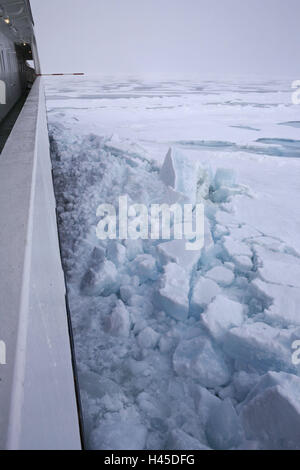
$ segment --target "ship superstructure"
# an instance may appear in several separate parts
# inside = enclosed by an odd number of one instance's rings
[[[32,83],[34,78],[34,69],[29,66],[34,64],[35,73],[39,73],[40,69],[35,37],[33,28],[34,24],[29,1],[27,0],[0,0],[0,79],[2,82],[2,91],[0,111],[0,122],[4,118],[20,97]]]
[[[56,218],[56,211],[51,169],[45,98],[34,32],[33,21],[29,0],[0,0],[0,126],[6,125],[19,102],[22,101],[18,115],[0,155],[0,328],[0,449],[81,449],[77,398],[72,360],[70,336],[71,330],[67,313],[65,283],[61,263]]]

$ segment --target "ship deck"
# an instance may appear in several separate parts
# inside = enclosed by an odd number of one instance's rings
[[[45,101],[42,79],[38,78],[35,82],[10,134],[0,157],[0,248],[1,270],[0,279],[1,317],[0,338],[6,349],[6,364],[0,365],[0,449],[80,449],[81,445],[68,322],[65,295],[65,283],[61,263],[56,220],[56,213],[51,170]]]

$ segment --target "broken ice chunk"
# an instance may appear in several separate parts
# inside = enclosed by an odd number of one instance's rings
[[[299,258],[289,254],[278,252],[268,250],[260,246],[255,247],[255,251],[261,264],[258,271],[263,280],[269,282],[297,287],[300,287],[300,263]]]
[[[139,334],[137,339],[138,343],[141,348],[146,348],[148,349],[153,348],[157,345],[159,338],[159,334],[156,332],[150,327],[146,327],[146,328],[142,330]]]
[[[107,296],[118,291],[119,283],[118,272],[113,262],[106,260],[102,262],[98,271],[91,269],[88,270],[83,277],[81,283],[80,287],[82,295],[93,296],[98,296],[102,295]]]
[[[114,336],[125,337],[129,337],[130,325],[130,321],[129,314],[125,306],[121,300],[119,300],[116,305],[111,314],[105,318],[104,323],[104,330],[108,333]]]
[[[277,449],[300,450],[300,377],[282,372],[270,372],[263,376],[254,389],[250,392],[241,408],[241,417],[243,422],[247,437],[251,439],[259,440],[261,448],[266,449]]]
[[[235,267],[234,263],[232,262],[226,261],[228,262],[224,262],[224,266],[233,271],[234,271]]]
[[[164,354],[169,353],[175,348],[176,344],[176,338],[175,338],[169,333],[165,334],[167,335],[163,335],[160,337],[159,344],[159,348],[161,353]]]
[[[216,407],[213,410],[208,420],[206,428],[206,433],[209,444],[213,449],[222,450],[230,449],[238,446],[243,441],[243,432],[240,420],[234,408],[230,399],[226,398],[224,401],[220,401]]]
[[[236,359],[244,369],[251,368],[260,372],[266,372],[269,370],[277,371],[282,370],[289,372],[295,372],[296,368],[292,363],[291,358],[291,350],[290,346],[293,342],[293,338],[299,334],[299,330],[279,330],[261,322],[245,323],[240,327],[236,327],[230,330],[224,338],[224,349],[231,357]]]
[[[202,200],[208,198],[209,194],[210,187],[212,175],[211,176],[211,171],[212,170],[200,167],[198,168],[197,181],[197,201],[204,201]]]
[[[118,413],[107,413],[100,423],[92,432],[89,441],[90,447],[94,449],[105,450],[143,450],[145,446],[147,435],[147,428],[143,425],[138,417],[130,409],[122,410]]]
[[[221,339],[228,330],[234,327],[240,326],[244,320],[243,310],[243,306],[239,303],[232,300],[222,295],[217,295],[213,301],[208,307],[205,313],[201,317],[202,322],[207,328],[211,334],[215,339]]]
[[[146,391],[143,391],[138,395],[136,400],[140,410],[148,416],[154,418],[161,418],[162,420],[166,420],[170,413],[169,406],[164,404],[164,400],[160,400],[158,396],[152,394]]]
[[[233,186],[236,182],[236,177],[234,171],[230,169],[222,168],[218,168],[216,171],[214,179],[214,188],[217,189],[221,188],[223,186],[229,186],[227,187]]]
[[[142,283],[148,280],[156,280],[158,276],[155,258],[152,255],[148,254],[141,254],[143,255],[138,255],[132,263],[131,269],[136,273]]]
[[[164,273],[161,279],[160,287],[156,301],[160,309],[166,311],[166,313],[178,320],[184,320],[188,317],[189,301],[188,297],[189,293],[189,283],[186,272],[184,269],[175,263],[168,263],[164,268]]]
[[[197,168],[195,167],[195,163],[191,162],[187,157],[183,155],[176,149],[170,147],[160,171],[160,178],[166,185],[185,196],[187,201],[194,204],[196,200],[197,184]]]
[[[234,172],[230,169],[223,168],[219,168],[216,172],[214,180],[211,186],[212,190],[211,194],[211,198],[214,202],[221,203],[230,201],[231,196],[238,194],[249,193],[249,189],[245,186],[236,184]]]
[[[98,271],[98,270],[105,259],[106,253],[104,248],[96,246],[93,250],[90,257],[89,266],[90,268],[96,270],[94,271]]]
[[[229,269],[223,266],[216,266],[210,270],[206,273],[206,277],[216,282],[217,283],[221,286],[229,286],[234,280],[234,276],[233,272]]]
[[[175,188],[176,184],[176,176],[173,159],[174,159],[174,152],[172,156],[172,149],[170,148],[167,153],[160,171],[160,176],[161,180],[165,183],[166,186],[171,186],[169,187]]]
[[[210,279],[207,279],[201,276],[196,282],[194,286],[192,295],[191,300],[191,312],[195,314],[201,312],[212,300],[215,296],[221,292],[220,288],[216,282]]]
[[[256,373],[248,373],[244,371],[239,371],[233,375],[233,384],[235,391],[235,395],[236,399],[240,402],[245,399],[245,398],[251,389],[253,389],[259,380],[260,376]]]
[[[84,371],[78,370],[79,378],[82,390],[88,394],[90,398],[96,399],[100,399],[106,395],[112,396],[121,394],[121,390],[119,386],[115,382],[96,373],[88,369]]]
[[[225,227],[219,224],[216,224],[214,231],[214,235],[216,239],[220,239],[227,234],[228,234],[228,229]]]
[[[143,243],[141,239],[134,240],[132,239],[128,239],[124,242],[127,249],[127,257],[129,261],[131,261],[136,258],[136,256],[143,253]]]
[[[253,254],[251,250],[247,244],[236,240],[236,239],[231,238],[230,236],[226,236],[224,239],[224,248],[227,253],[230,257],[239,256],[245,256],[251,258]]]
[[[233,171],[229,169],[222,168],[218,168],[216,172],[212,186],[213,190],[211,197],[213,201],[218,203],[227,202],[231,195],[235,194],[237,190],[234,189],[235,183],[235,175]]]
[[[108,245],[107,252],[108,257],[116,266],[121,265],[123,264],[126,258],[126,249],[121,243],[114,241],[110,241]]]
[[[224,359],[224,355],[213,345],[209,338],[205,337],[198,337],[188,340],[181,340],[173,356],[173,363],[174,369],[178,375],[198,380],[201,385],[211,388],[223,385],[227,383],[230,377],[230,371]]]
[[[194,401],[195,407],[199,416],[199,421],[204,428],[211,414],[213,409],[217,406],[220,401],[220,399],[205,388],[200,386],[201,385],[193,384],[190,387],[190,393]]]
[[[135,293],[136,289],[133,286],[129,285],[124,285],[120,287],[120,296],[124,303],[127,304],[128,304],[131,298]]]
[[[180,240],[173,240],[163,243],[159,244],[157,247],[157,252],[159,256],[161,263],[164,264],[171,262],[177,263],[179,266],[185,269],[189,274],[199,259],[202,252],[195,250],[186,250],[186,242],[185,238]]]
[[[193,437],[183,431],[179,429],[174,429],[176,430],[171,431],[168,437],[166,447],[164,447],[168,450],[210,450],[210,448],[199,441]]]
[[[240,256],[234,256],[233,259],[236,265],[237,269],[241,271],[242,272],[246,272],[251,270],[253,265],[251,260],[250,257],[242,255],[238,255]]]
[[[264,311],[263,316],[264,321],[269,324],[285,328],[293,325],[298,326],[300,325],[299,305],[300,305],[300,289],[298,288],[274,284],[266,283],[258,278],[253,281],[252,285],[256,288],[263,299],[272,299],[270,307]]]

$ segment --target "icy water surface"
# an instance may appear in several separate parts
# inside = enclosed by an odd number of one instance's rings
[[[62,249],[74,335],[84,420],[86,447],[96,449],[297,449],[300,445],[300,383],[296,341],[300,340],[300,265],[299,214],[300,172],[299,107],[291,104],[291,83],[271,80],[263,83],[167,80],[158,82],[133,78],[121,81],[75,77],[46,80],[46,91],[53,171]],[[97,240],[97,207],[104,202],[117,206],[119,196],[127,194],[130,203],[161,204],[170,200],[170,190],[159,172],[169,147],[173,156],[171,173],[176,175],[173,197],[185,197],[185,201],[203,203],[205,208],[205,244],[202,250],[187,257],[182,240]]]

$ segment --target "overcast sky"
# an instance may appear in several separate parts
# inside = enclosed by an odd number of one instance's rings
[[[300,0],[35,0],[31,0],[43,73],[66,72],[81,72],[108,75],[143,75],[188,76],[192,74],[209,77],[261,75],[265,77],[288,76],[300,78]]]

